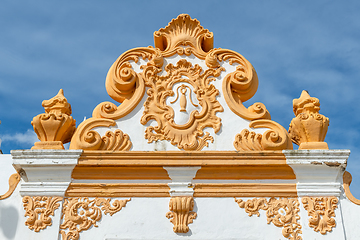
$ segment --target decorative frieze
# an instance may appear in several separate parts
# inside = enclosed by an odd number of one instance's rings
[[[313,231],[319,232],[324,235],[325,234],[332,231],[332,228],[336,226],[335,215],[335,209],[337,208],[338,198],[336,197],[303,197],[302,202],[305,209],[307,210],[309,218],[309,226],[315,230]]]
[[[194,207],[194,201],[193,197],[174,197],[170,199],[169,206],[169,210],[170,210],[166,215],[167,218],[171,219],[170,222],[174,223],[173,231],[177,233],[187,233],[189,230],[188,224],[192,223],[195,218],[197,217],[197,213],[196,213],[192,211]]]
[[[255,215],[260,216],[259,210],[266,210],[267,222],[268,224],[273,223],[275,226],[283,228],[282,233],[284,237],[293,240],[300,240],[303,238],[299,235],[302,233],[301,228],[302,228],[299,222],[300,218],[299,213],[299,203],[297,198],[279,198],[281,199],[271,198],[268,200],[265,198],[260,198],[248,199],[246,202],[241,199],[236,199],[235,197],[235,202],[237,202],[240,208],[244,208],[245,212],[250,216]]]
[[[29,228],[29,229],[33,230],[37,232],[44,229],[48,226],[52,226],[52,221],[51,216],[54,216],[55,211],[60,205],[59,201],[63,201],[61,197],[52,197],[38,196],[34,197],[26,196],[23,199],[25,213],[25,217],[28,217],[25,223]]]
[[[100,198],[96,198],[92,200],[86,198],[69,198],[65,199],[62,211],[62,215],[61,219],[63,220],[60,226],[60,233],[63,240],[76,240],[80,237],[79,233],[83,231],[88,230],[91,226],[98,227],[97,222],[101,220],[102,216],[102,210],[106,214],[110,213],[110,216],[120,211],[131,199],[120,200],[116,200],[110,203],[111,199]]]

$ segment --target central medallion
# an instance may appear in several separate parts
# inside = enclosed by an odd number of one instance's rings
[[[209,132],[204,133],[203,130],[207,126],[213,128],[216,134],[221,128],[221,119],[215,115],[218,112],[222,112],[223,108],[215,98],[220,93],[211,82],[225,69],[221,68],[204,70],[198,65],[192,66],[192,64],[184,59],[180,59],[175,66],[171,63],[165,66],[166,76],[158,75],[162,70],[151,65],[144,66],[144,70],[142,76],[145,81],[145,85],[149,88],[147,92],[148,97],[144,105],[145,108],[140,122],[144,125],[153,120],[157,121],[157,126],[150,126],[145,129],[145,137],[149,143],[160,140],[165,140],[169,141],[180,149],[189,150],[201,150],[204,146],[208,146],[209,141],[213,142],[213,138]]]

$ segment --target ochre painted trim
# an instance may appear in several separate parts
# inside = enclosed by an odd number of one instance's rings
[[[277,184],[255,183],[235,183],[229,184],[199,183],[194,186],[194,197],[297,197],[297,193],[296,184]]]
[[[169,193],[170,189],[168,185],[164,183],[116,183],[112,184],[106,183],[71,183],[68,188],[65,194],[66,197],[170,197]]]
[[[16,188],[18,184],[19,183],[21,178],[19,174],[17,173],[12,174],[9,178],[9,188],[7,192],[5,194],[1,195],[0,196],[0,200],[6,199],[6,198],[10,197]]]
[[[78,166],[111,166],[115,167],[120,166],[130,166],[134,167],[141,166],[162,166],[160,167],[169,166],[240,166],[249,165],[256,166],[260,165],[265,166],[282,166],[286,165],[286,159],[282,151],[262,151],[246,152],[246,153],[234,151],[186,151],[156,151],[152,152],[148,151],[131,151],[125,152],[101,151],[86,151],[85,149],[78,162]]]
[[[80,165],[75,167],[72,173],[72,178],[75,179],[125,179],[129,180],[134,179],[163,179],[170,180],[167,172],[164,168],[160,167],[133,167],[127,166],[123,167],[119,166],[116,167],[112,166],[101,166],[97,167],[83,166]]]
[[[352,175],[347,171],[345,171],[343,175],[343,186],[345,193],[346,197],[352,202],[357,205],[360,205],[360,200],[354,197],[351,192],[349,187],[352,181]]]
[[[242,179],[297,179],[291,167],[287,165],[277,165],[273,166],[269,165],[261,166],[255,165],[247,165],[245,166],[227,166],[223,167],[215,166],[208,166],[210,167],[205,166],[198,170],[196,175],[195,180],[204,179],[229,179],[233,180]]]

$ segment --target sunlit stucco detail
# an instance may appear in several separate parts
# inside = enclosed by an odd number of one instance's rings
[[[69,142],[76,128],[75,125],[75,120],[70,116],[72,112],[71,109],[71,105],[67,101],[65,97],[62,89],[61,88],[56,96],[48,100],[43,100],[42,105],[45,109],[45,113],[36,116],[31,123],[40,141],[41,142],[36,142],[32,149],[64,149],[63,144]]]
[[[295,198],[271,198],[268,200],[265,198],[260,198],[248,199],[246,202],[241,199],[236,199],[235,197],[235,202],[237,202],[240,208],[244,208],[245,211],[250,217],[254,215],[260,216],[259,210],[263,210],[266,211],[267,221],[268,224],[273,223],[275,226],[284,228],[282,230],[283,236],[291,240],[300,240],[303,238],[299,235],[302,233],[301,228],[302,228],[299,222],[300,218],[298,212],[300,211],[299,206],[299,201]]]
[[[310,96],[308,92],[304,90],[301,95],[299,99],[293,99],[293,110],[296,117],[291,121],[289,131],[290,136],[292,140],[295,144],[299,145],[299,149],[329,149],[327,144],[324,140],[328,129],[329,123],[329,119],[323,115],[319,114],[320,106],[319,99]]]
[[[197,213],[196,213],[192,211],[194,207],[194,201],[193,197],[188,196],[186,197],[174,197],[170,199],[169,206],[169,210],[170,210],[166,215],[167,218],[171,219],[170,222],[174,223],[173,231],[176,233],[187,233],[189,230],[188,224],[192,223],[195,218],[197,217]]]

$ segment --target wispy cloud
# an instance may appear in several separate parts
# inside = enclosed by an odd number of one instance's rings
[[[11,142],[15,143],[19,145],[28,144],[34,144],[34,142],[39,141],[34,131],[30,129],[29,129],[24,133],[20,133],[8,134],[0,135],[0,145],[1,147],[1,142]]]

